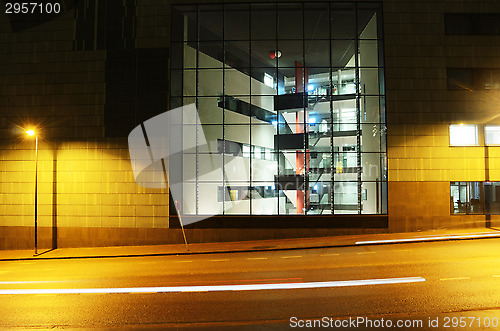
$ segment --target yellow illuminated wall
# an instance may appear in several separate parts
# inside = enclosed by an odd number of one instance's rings
[[[136,229],[148,229],[169,228],[168,209],[168,189],[149,189],[140,187],[135,183],[130,163],[126,140],[110,142],[63,142],[39,141],[38,183],[38,226],[40,227],[41,245],[47,247],[52,242],[50,232],[55,226],[58,230],[59,245],[64,246],[95,245],[109,241],[119,243],[122,235],[122,245],[128,237],[130,244],[141,239]],[[34,141],[17,141],[4,147],[2,154],[0,180],[0,227],[27,227],[18,231],[31,230],[34,224],[34,193],[35,147]],[[32,238],[17,238],[23,242],[9,244],[21,248],[28,248],[33,245]],[[118,234],[113,228],[126,229],[130,234]],[[92,232],[91,228],[100,228]]]
[[[469,146],[465,147],[449,146],[449,124],[479,124],[479,142],[483,133],[481,125],[500,124],[499,111],[500,93],[496,90],[471,91],[467,90],[449,90],[447,84],[447,68],[499,68],[498,53],[499,46],[497,36],[445,35],[444,13],[490,13],[499,11],[495,4],[482,1],[462,1],[431,2],[415,1],[384,1],[385,69],[387,97],[387,116],[388,172],[389,178],[388,199],[389,227],[391,231],[412,231],[434,229],[473,227],[485,227],[488,223],[485,215],[450,215],[450,181],[500,181],[500,147]],[[492,225],[499,216],[491,215]]]

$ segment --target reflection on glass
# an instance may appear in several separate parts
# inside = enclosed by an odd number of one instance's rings
[[[485,214],[490,215],[500,215],[500,182],[485,182]]]

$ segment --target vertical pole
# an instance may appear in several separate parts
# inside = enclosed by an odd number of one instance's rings
[[[300,61],[295,61],[295,83],[296,93],[302,93],[302,110],[296,113],[296,134],[303,133],[304,135],[304,140],[303,149],[296,151],[296,175],[303,175],[304,180],[302,189],[297,189],[297,214],[305,214],[308,206],[308,182],[307,178],[308,162],[309,160],[307,146],[305,145],[307,132],[308,112],[306,108],[307,100],[306,94],[308,82],[308,69],[304,67]]]
[[[175,206],[179,220],[181,227],[185,244],[187,252],[188,251],[189,251],[184,229],[181,217],[181,205],[179,201],[175,201]],[[161,161],[163,170],[165,185],[168,189],[169,182],[168,179],[167,170],[165,162],[165,159],[162,158]],[[145,134],[146,132],[144,126],[143,128]],[[149,148],[150,152],[151,154],[151,148],[150,150]],[[147,137],[146,133],[145,136],[146,137]]]
[[[175,201],[176,208],[178,212],[179,221],[181,226],[182,231],[185,244],[186,250],[189,251],[188,246],[188,245],[186,237],[185,232],[182,221],[181,216],[181,205],[179,201]]]
[[[331,27],[332,23],[331,12],[331,4],[328,2],[329,40],[329,76],[330,96],[329,100],[330,112],[330,145],[331,151],[330,158],[331,156],[330,163],[331,184],[330,189],[330,204],[331,214],[334,215],[334,185],[335,177],[334,162],[335,158],[334,149],[334,140],[333,136],[334,132],[333,107],[333,96],[334,92],[333,83],[332,54],[333,45],[332,44],[332,36]],[[340,91],[340,86],[341,72],[339,68],[338,73],[338,78],[337,91]]]
[[[36,141],[35,150],[35,189],[34,208],[34,218],[35,224],[34,222],[35,230],[35,255],[37,255],[37,177],[38,157],[38,137],[35,137],[35,143]]]
[[[485,172],[485,182],[482,183],[482,205],[483,213],[485,214],[486,228],[491,228],[491,211],[489,207],[486,211],[485,183],[490,181],[489,159],[489,148],[486,144],[484,140],[484,135],[483,137],[484,150]],[[484,126],[482,131],[480,132],[484,132]]]

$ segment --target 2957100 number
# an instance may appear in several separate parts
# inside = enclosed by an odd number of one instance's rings
[[[5,13],[8,14],[51,14],[55,13],[56,14],[61,12],[61,7],[60,3],[49,3],[25,2],[27,3],[21,2],[17,2],[13,3],[7,2],[5,5]]]
[[[465,317],[444,317],[444,322],[443,327],[446,328],[451,327],[455,328],[459,327],[463,328],[464,327],[493,328],[498,328],[499,324],[499,319],[496,317],[491,318],[487,317]]]

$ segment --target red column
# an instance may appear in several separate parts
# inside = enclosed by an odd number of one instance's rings
[[[308,80],[308,71],[299,61],[295,61],[295,87],[296,93],[304,92],[307,90]],[[299,175],[301,174],[305,176],[309,163],[309,151],[305,150],[305,158],[304,155],[304,150],[296,150],[296,174]],[[308,123],[308,114],[306,110],[296,112],[296,134],[307,132],[307,127],[304,127],[304,122]],[[304,214],[304,208],[306,208],[306,196],[308,201],[309,192],[306,187],[304,190],[297,190],[297,214]],[[306,164],[303,163],[305,159]]]

